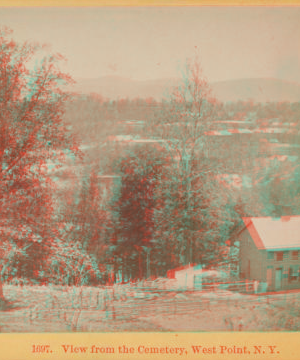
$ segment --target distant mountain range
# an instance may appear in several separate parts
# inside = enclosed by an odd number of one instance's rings
[[[258,102],[277,101],[285,101],[296,102],[300,101],[300,84],[276,79],[256,78],[258,79],[240,79],[217,82],[212,83],[211,86],[214,96],[221,101],[253,100]],[[152,97],[157,100],[167,97],[170,93],[170,89],[180,83],[180,80],[175,78],[165,78],[161,79],[140,81],[118,77],[108,76],[94,79],[78,79],[76,85],[71,89],[77,92],[85,94],[92,93],[97,93],[101,95],[105,98],[115,99],[120,98],[143,98]]]

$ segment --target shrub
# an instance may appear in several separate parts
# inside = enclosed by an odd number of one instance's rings
[[[75,285],[75,286],[91,284],[99,282],[101,279],[102,275],[99,269],[98,264],[94,256],[87,253],[80,243],[76,242],[64,242],[58,239],[56,239],[53,244],[52,251],[48,259],[48,263],[39,275],[41,279],[44,278],[50,283],[58,285]]]

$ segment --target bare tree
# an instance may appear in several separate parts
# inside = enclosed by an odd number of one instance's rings
[[[221,221],[220,208],[221,194],[217,190],[216,169],[209,158],[209,135],[215,115],[216,101],[212,96],[210,87],[206,78],[203,73],[198,56],[192,59],[188,59],[186,65],[181,84],[175,88],[171,95],[170,101],[164,103],[163,111],[154,119],[149,130],[155,138],[162,139],[166,151],[169,155],[170,165],[166,170],[168,174],[168,183],[163,185],[161,190],[164,194],[165,205],[158,213],[158,218],[164,219],[160,222],[160,232],[157,236],[162,237],[164,230],[170,243],[172,236],[175,242],[174,247],[180,255],[182,263],[192,263],[196,258],[194,253],[197,248],[204,254],[215,250],[215,243],[218,232],[217,223]]]

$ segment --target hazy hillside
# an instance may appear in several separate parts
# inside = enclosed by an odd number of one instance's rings
[[[152,97],[159,100],[163,97],[167,97],[169,93],[169,89],[176,85],[178,80],[174,79],[162,79],[146,81],[138,81],[127,78],[117,77],[108,77],[110,76],[93,79],[77,79],[77,83],[74,88],[75,92],[86,93],[100,93],[103,97],[112,99],[121,98],[145,98]]]
[[[218,82],[211,84],[216,97],[223,101],[245,100],[252,99],[257,102],[278,101],[285,101],[296,102],[300,101],[300,84],[274,79],[237,79],[237,80]]]
[[[222,101],[252,100],[260,102],[275,101],[288,101],[295,102],[300,101],[300,84],[274,79],[239,79],[212,83],[213,92],[218,99]],[[177,85],[180,80],[171,78],[143,81],[138,81],[130,79],[118,77],[104,77],[95,79],[78,79],[76,84],[73,88],[74,91],[81,93],[96,93],[100,94],[104,97],[113,99],[120,98],[143,98],[152,97],[159,101],[163,97],[168,97],[171,87]]]

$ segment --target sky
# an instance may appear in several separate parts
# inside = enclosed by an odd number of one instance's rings
[[[205,76],[212,82],[243,78],[275,78],[300,83],[300,7],[161,7],[119,8],[100,7],[96,8],[78,7],[59,8],[0,8],[0,26],[5,25],[14,30],[14,38],[20,41],[29,40],[51,44],[52,51],[62,53],[68,60],[61,68],[75,78],[96,78],[104,76],[117,76],[139,80],[180,77],[186,59],[198,52]]]

